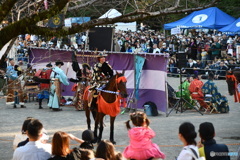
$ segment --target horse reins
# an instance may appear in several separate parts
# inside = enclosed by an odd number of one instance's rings
[[[114,91],[106,90],[101,89],[105,87],[105,85],[99,88],[96,88],[97,91],[99,91],[107,93],[119,95],[120,93],[119,91]],[[118,90],[117,84],[121,82],[122,80],[122,82],[126,82],[127,81],[125,77],[123,76],[116,78],[115,83],[116,81],[116,86],[117,90]]]

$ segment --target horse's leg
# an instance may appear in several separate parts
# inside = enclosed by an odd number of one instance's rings
[[[88,129],[91,130],[91,124],[90,111],[88,105],[88,101],[84,100],[83,103],[86,117]]]
[[[99,130],[98,143],[100,143],[102,138],[103,128],[104,130],[103,121],[105,114],[103,113],[98,113],[99,117],[98,116],[99,120],[99,126],[100,124]]]
[[[94,128],[94,139],[93,143],[96,143],[98,139],[98,133],[97,135],[98,131],[99,118],[99,114],[97,112],[96,115]]]
[[[95,120],[96,118],[96,113],[97,115],[96,111],[92,110],[94,111],[91,111],[93,119]]]
[[[111,117],[110,115],[110,140],[113,144],[117,144],[116,143],[114,140],[114,126],[115,118],[117,117]]]

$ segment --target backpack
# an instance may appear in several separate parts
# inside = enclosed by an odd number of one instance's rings
[[[150,101],[149,101],[145,103],[144,102],[143,109],[144,107],[144,112],[145,112],[147,116],[158,116],[159,113],[158,112],[156,104]]]
[[[80,148],[75,148],[77,147],[73,148],[72,152],[69,154],[71,155],[69,159],[70,160],[81,160],[81,153],[79,149]]]
[[[187,147],[187,150],[191,152],[192,154],[192,158],[193,156],[192,160],[206,160],[205,157],[198,157],[198,156],[195,150],[189,147]]]

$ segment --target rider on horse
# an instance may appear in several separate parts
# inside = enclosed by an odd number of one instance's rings
[[[113,71],[111,66],[107,63],[105,57],[108,55],[106,54],[105,54],[101,52],[101,53],[98,54],[97,59],[98,57],[98,62],[94,65],[93,70],[93,84],[91,88],[89,89],[91,90],[97,88],[98,88],[103,85],[107,83],[109,79],[113,76]]]

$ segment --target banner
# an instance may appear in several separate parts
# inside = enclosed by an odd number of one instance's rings
[[[181,34],[181,32],[180,28],[172,28],[171,31],[171,35],[180,34]]]
[[[164,55],[142,54],[136,54],[140,57],[145,59],[140,75],[137,75],[140,77],[138,83],[139,100],[137,102],[137,107],[143,109],[142,107],[146,102],[150,101],[156,104],[158,109],[163,112],[167,112],[167,97],[165,87],[166,83],[167,67],[168,58]],[[112,67],[114,71],[121,71],[125,70],[125,76],[127,79],[127,86],[128,94],[133,93],[135,88],[136,82],[134,81],[135,73],[135,55],[131,54],[123,53],[109,53],[106,59]],[[61,67],[65,73],[67,69],[67,62],[71,62],[72,51],[66,50],[62,50],[54,49],[52,50],[40,48],[36,49],[31,48],[30,59],[31,64],[32,64],[34,69],[39,69],[45,67],[46,64],[50,62],[54,62],[59,59],[64,60],[65,65]],[[77,57],[81,69],[81,63],[89,63],[91,67],[97,62],[96,58],[91,56],[95,53],[86,51],[84,52],[77,52]],[[75,94],[71,90],[71,86],[75,84],[70,81],[70,85],[64,88],[63,96],[72,96]],[[70,66],[68,73],[68,78],[75,78],[76,74]],[[85,56],[79,56],[83,54]]]
[[[47,26],[51,28],[55,28],[62,27],[64,22],[64,15],[62,14],[58,14],[60,15],[57,15],[49,19]]]
[[[139,98],[139,87],[140,81],[142,70],[145,60],[146,59],[138,55],[136,55],[134,56],[135,60],[135,92],[134,94],[136,99],[138,100]]]
[[[240,57],[240,45],[237,44],[236,47],[236,58],[239,59]]]

